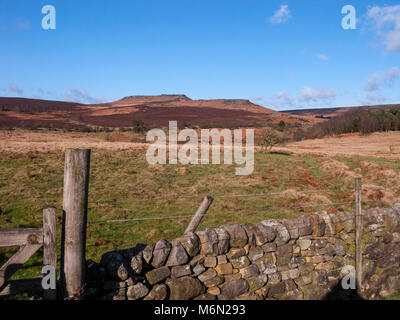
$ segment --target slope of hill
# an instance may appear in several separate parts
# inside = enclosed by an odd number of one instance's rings
[[[331,108],[306,109],[286,110],[281,112],[285,113],[300,116],[306,116],[313,117],[319,119],[329,119],[335,117],[352,110],[357,109],[369,109],[373,110],[382,109],[387,109],[396,108],[400,107],[400,104],[388,104],[384,105],[362,106],[339,107]]]
[[[0,98],[0,128],[50,128],[81,129],[97,127],[132,127],[134,119],[140,121],[148,128],[157,127],[164,127],[168,125],[168,121],[177,120],[180,127],[222,127],[226,128],[239,127],[264,126],[268,124],[275,124],[283,121],[288,125],[301,125],[313,122],[313,117],[292,115],[275,111],[252,103],[248,100],[238,99],[193,100],[184,95],[160,95],[158,96],[129,96],[113,102],[89,105],[68,102],[18,98]]]

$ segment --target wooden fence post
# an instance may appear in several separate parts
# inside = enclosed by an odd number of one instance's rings
[[[43,265],[51,265],[57,271],[57,244],[56,221],[56,208],[52,207],[45,207],[43,210],[43,243],[44,247],[43,252]],[[48,289],[50,290],[44,290],[44,300],[57,300],[57,290]]]
[[[214,199],[210,196],[206,196],[203,200],[201,204],[195,214],[192,218],[187,228],[184,233],[185,234],[190,232],[194,232],[200,223],[205,214],[212,203]]]
[[[362,180],[359,176],[355,180],[355,203],[356,211],[355,224],[356,232],[355,230],[356,253],[356,277],[357,291],[361,296],[362,288],[362,231],[363,227],[362,216],[361,195],[362,191]]]
[[[65,285],[66,294],[70,297],[75,295],[79,295],[81,289],[83,289],[85,278],[86,261],[85,256],[87,213],[89,176],[90,166],[90,155],[91,153],[89,149],[67,149],[65,156],[64,187],[63,192],[63,208],[65,215],[65,226],[64,259],[63,258]]]

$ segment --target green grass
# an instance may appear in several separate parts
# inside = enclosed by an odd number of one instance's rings
[[[192,215],[196,210],[205,195],[245,194],[252,193],[275,192],[290,189],[300,190],[313,189],[353,188],[353,184],[345,184],[341,177],[332,176],[320,169],[320,159],[309,155],[298,156],[260,153],[255,153],[255,168],[253,174],[248,176],[235,176],[235,165],[192,165],[184,167],[180,165],[148,166],[143,151],[125,151],[115,152],[92,149],[87,238],[87,258],[98,261],[103,253],[111,250],[131,247],[138,243],[153,243],[161,238],[171,240],[184,232],[191,218],[141,221],[129,221],[117,223],[91,224],[91,222],[121,219]],[[58,210],[58,244],[60,242],[62,195],[64,162],[64,154],[60,152],[20,155],[0,155],[0,228],[42,227],[42,207],[53,204]],[[250,222],[257,223],[263,220],[286,217],[291,218],[307,213],[329,208],[325,207],[292,209],[286,207],[314,204],[309,198],[290,199],[279,196],[264,196],[262,197],[238,197],[215,199],[200,227],[215,227],[228,222],[246,223]],[[38,252],[14,275],[14,279],[39,275],[42,265],[42,253]],[[350,197],[351,192],[323,193],[333,202],[342,202]],[[0,264],[4,262],[15,252],[17,248],[0,248]],[[146,202],[135,202],[96,204],[99,200],[124,200],[127,199],[150,199]],[[397,166],[398,162],[393,163],[389,160],[381,163],[386,166]],[[339,206],[340,209],[352,210],[352,206]],[[189,196],[194,198],[179,198],[180,195]]]

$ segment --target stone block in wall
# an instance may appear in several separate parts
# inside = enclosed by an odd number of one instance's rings
[[[240,257],[235,259],[231,259],[231,262],[234,268],[239,269],[246,267],[250,265],[250,261],[247,256],[242,256]]]
[[[324,239],[316,239],[318,240],[314,240],[311,245],[310,249],[316,251],[318,251],[320,249],[325,248],[326,244],[327,246],[327,241]]]
[[[226,264],[227,263],[227,259],[226,255],[219,255],[217,258],[217,263],[218,265],[222,264]]]
[[[155,284],[164,280],[170,276],[170,270],[168,266],[164,266],[164,267],[159,268],[148,271],[145,275],[146,278],[150,285],[151,285]]]
[[[171,276],[175,278],[181,277],[184,276],[189,275],[192,273],[190,265],[184,265],[180,266],[175,266],[171,268]]]
[[[293,245],[291,244],[286,244],[277,247],[277,255],[291,255],[293,252]]]
[[[311,263],[307,263],[303,265],[302,264],[299,268],[300,274],[302,276],[307,275],[313,272],[314,268],[315,268],[313,264]]]
[[[209,269],[208,269],[198,276],[198,279],[204,283],[205,281],[215,277],[217,276],[217,271],[215,269],[211,268]]]
[[[245,280],[248,282],[250,291],[255,291],[262,288],[267,282],[268,281],[268,277],[269,276],[261,274],[263,275],[259,275],[248,278]]]
[[[266,244],[262,245],[262,248],[265,254],[266,253],[275,252],[277,249],[277,247],[275,243],[264,243]]]
[[[306,259],[303,257],[292,257],[288,265],[290,269],[292,269],[297,268],[306,263]]]
[[[290,279],[295,279],[299,277],[300,275],[299,269],[292,269],[285,271],[281,271],[282,282],[283,281]]]
[[[239,273],[235,273],[237,274],[228,274],[224,275],[225,282],[229,282],[234,280],[238,280],[241,279],[241,274]]]
[[[304,236],[311,235],[313,231],[312,229],[310,220],[308,216],[301,216],[294,219],[293,220],[293,221],[296,225],[298,227],[299,237]]]
[[[350,233],[355,231],[355,224],[354,219],[349,219],[347,220],[346,220],[342,222],[344,230],[346,233]]]
[[[175,266],[186,264],[189,260],[188,253],[187,255],[186,251],[182,245],[179,241],[173,240],[172,243],[172,247],[166,263],[165,265],[170,267]]]
[[[243,279],[245,279],[256,276],[259,274],[259,270],[257,266],[258,265],[253,264],[252,265],[242,268],[239,271],[242,276]]]
[[[264,250],[259,246],[254,246],[256,247],[251,247],[249,251],[248,258],[249,256],[250,260],[254,262],[255,261],[261,258],[264,254]]]
[[[218,286],[214,286],[212,287],[211,287],[207,289],[207,293],[215,296],[219,295],[221,291],[219,287]]]
[[[306,257],[306,261],[307,263],[318,264],[325,261],[325,260],[324,256],[320,255],[316,256]]]
[[[217,233],[218,243],[217,247],[218,249],[218,255],[222,255],[228,252],[230,245],[230,238],[229,234],[225,229],[221,228],[215,228],[215,232]]]
[[[230,247],[237,248],[242,248],[247,244],[248,240],[247,234],[245,230],[241,225],[232,223],[230,223],[222,226],[223,229],[229,234],[230,240]]]
[[[320,213],[315,213],[317,214],[311,214],[309,217],[311,224],[312,229],[313,231],[312,235],[315,236],[319,237],[324,235],[326,226],[325,222],[319,214]]]
[[[378,241],[366,247],[363,253],[366,258],[368,259],[377,260],[384,256],[385,254],[385,244],[382,242],[384,241]]]
[[[323,211],[319,214],[321,219],[323,219],[325,223],[325,235],[331,236],[336,234],[336,228],[333,221],[332,222],[331,216],[326,212],[328,211]]]
[[[315,270],[313,274],[313,282],[320,286],[325,287],[328,285],[328,280],[327,271],[325,270]]]
[[[285,226],[289,233],[291,239],[297,239],[299,236],[299,228],[293,220],[283,219],[278,220]]]
[[[306,250],[310,248],[312,242],[311,239],[299,239],[295,242],[300,246],[301,250]]]
[[[167,288],[165,284],[158,284],[153,287],[149,293],[144,299],[145,300],[165,300],[167,297],[168,291],[167,293]]]
[[[149,290],[147,286],[140,282],[136,284],[128,287],[126,295],[128,300],[137,300],[144,297],[148,294]]]
[[[148,265],[150,264],[152,259],[154,247],[152,245],[148,245],[143,249],[142,254],[142,256],[145,263]]]
[[[204,272],[206,269],[202,263],[198,263],[193,269],[193,273],[196,277],[197,276]]]
[[[166,261],[171,249],[171,245],[167,240],[163,239],[160,239],[156,244],[153,250],[153,256],[151,264],[154,268],[159,268],[164,265],[165,261]]]
[[[306,275],[300,276],[294,280],[299,287],[305,286],[312,283],[313,279],[313,275],[311,273]]]
[[[269,286],[268,294],[267,296],[268,298],[277,299],[281,298],[285,293],[285,283],[283,282],[279,282],[279,283]]]
[[[258,245],[256,243],[256,238],[254,233],[252,229],[252,227],[255,225],[251,223],[246,223],[243,227],[245,230],[247,235],[248,241],[247,245],[250,247]]]
[[[200,241],[197,235],[191,232],[187,233],[180,237],[175,239],[177,241],[183,246],[189,256],[189,257],[193,257],[197,255],[200,250]]]
[[[276,263],[278,266],[287,265],[290,263],[292,256],[293,255],[289,254],[287,255],[277,255],[277,259],[276,257],[277,262]]]
[[[249,288],[249,286],[247,282],[243,279],[237,279],[239,280],[234,280],[224,283],[220,285],[221,293],[219,297],[220,300],[230,300],[243,294],[247,292]]]
[[[189,300],[198,296],[205,293],[205,288],[201,282],[198,279],[186,276],[179,278],[169,278],[165,281],[169,289],[170,294],[169,299],[172,300]]]
[[[140,275],[143,269],[143,256],[141,255],[135,255],[137,256],[133,256],[130,263],[131,269],[136,273]]]
[[[200,254],[198,255],[197,255],[190,260],[189,264],[193,267],[197,265],[199,263],[204,263],[205,257],[205,256]]]
[[[275,241],[278,246],[285,244],[290,240],[290,235],[288,231],[284,225],[280,223],[279,223],[275,220],[265,220],[260,223],[265,226],[270,227],[276,232],[276,237],[274,241]]]
[[[200,240],[201,246],[200,254],[207,256],[208,255],[216,256],[219,255],[218,241],[218,237],[217,232],[213,229],[209,228],[205,228],[204,230],[196,232],[196,233]]]
[[[224,282],[224,277],[219,275],[217,275],[214,277],[204,281],[203,284],[207,287],[209,288],[210,287],[216,286]]]
[[[230,263],[226,263],[222,264],[218,264],[215,268],[215,269],[219,275],[223,275],[232,274],[233,270],[232,264]]]
[[[207,268],[214,268],[217,264],[217,257],[213,256],[206,256],[203,265]]]
[[[245,255],[245,250],[241,248],[231,248],[227,254],[228,255],[226,255],[229,260],[236,259],[241,257]]]
[[[400,234],[399,232],[395,232],[394,234],[393,232],[393,240],[391,240],[395,243],[399,243],[400,241]]]
[[[260,224],[256,225],[248,225],[249,229],[253,232],[255,239],[256,244],[257,246],[261,246],[265,244],[273,241],[276,237],[276,233],[274,229],[272,227],[263,225],[264,224]]]
[[[282,279],[281,274],[280,272],[276,272],[268,274],[268,284],[269,284],[273,285],[278,283],[281,282]]]

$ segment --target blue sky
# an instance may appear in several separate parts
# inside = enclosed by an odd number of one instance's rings
[[[185,94],[193,99],[230,98],[243,98],[276,110],[386,103],[400,103],[400,3],[396,1],[333,1],[215,0],[190,1],[186,0],[99,1],[53,0],[0,0],[0,96],[30,97],[91,103],[115,100],[128,95]],[[342,29],[343,5],[352,5],[356,8],[357,30]],[[56,10],[56,30],[42,30],[43,5],[53,5]]]

